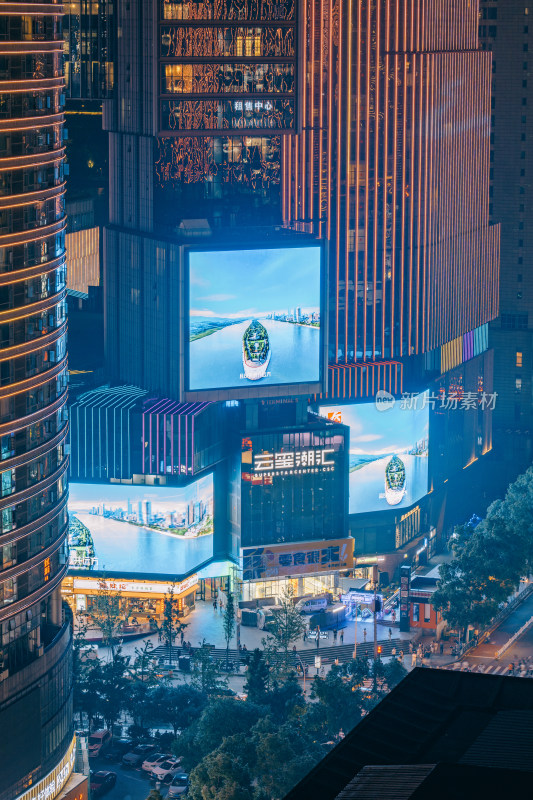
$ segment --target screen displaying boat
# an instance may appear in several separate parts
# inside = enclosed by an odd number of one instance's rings
[[[242,346],[243,354],[243,365],[245,377],[249,380],[255,381],[264,378],[271,358],[271,351],[269,337],[266,329],[258,320],[254,319],[245,331],[243,335],[243,342]]]
[[[396,400],[385,412],[375,403],[356,403],[349,405],[320,406],[318,410],[321,415],[350,427],[349,464],[349,513],[353,514],[409,508],[428,492],[429,408],[426,392],[415,397],[409,407]]]
[[[389,505],[398,505],[404,497],[405,493],[406,475],[405,464],[399,456],[394,455],[388,463],[385,469],[385,499]]]
[[[261,392],[263,387],[318,383],[321,379],[321,247],[314,244],[300,247],[264,248],[241,250],[191,250],[188,254],[189,311],[188,318],[188,376],[187,389],[191,391],[245,389],[243,396],[248,396],[250,390]]]

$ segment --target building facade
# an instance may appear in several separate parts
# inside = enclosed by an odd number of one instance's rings
[[[324,550],[332,587],[346,567],[346,540],[362,569],[377,561],[391,578],[405,558],[415,561],[435,550],[439,536],[462,516],[454,481],[469,480],[491,447],[492,367],[487,325],[498,313],[499,228],[489,223],[491,56],[478,45],[478,5],[467,0],[349,2],[342,0],[287,2],[120,2],[115,9],[122,23],[114,67],[114,96],[104,102],[104,128],[109,132],[110,218],[104,234],[105,340],[110,380],[137,386],[177,404],[204,400],[219,405],[225,433],[221,452],[228,474],[228,508],[215,504],[215,516],[227,514],[229,553],[262,581],[293,577],[281,568],[297,561],[302,575],[322,573],[315,554]],[[228,249],[253,251],[241,283],[252,286],[258,246],[295,247],[319,240],[322,246],[323,295],[319,309],[304,315],[322,328],[321,355],[326,366],[312,388],[285,387],[262,394],[260,380],[245,392],[217,380],[216,358],[196,395],[187,381],[193,343],[213,333],[208,321],[218,313],[200,304],[192,310],[201,320],[191,337],[191,245],[212,253],[212,264],[233,270],[223,256]],[[398,429],[410,432],[400,448],[391,431],[380,452],[359,444],[374,397],[383,390],[399,404],[403,394],[422,398],[425,416],[416,423],[398,418]],[[316,456],[328,447],[297,443],[311,438],[328,416],[327,431],[353,417],[334,471],[316,476]],[[169,465],[172,415],[156,404],[150,414],[150,471]],[[289,464],[287,476],[247,470],[243,442],[252,442],[251,452]],[[299,325],[303,302],[280,293],[283,318]],[[197,293],[201,303],[221,302],[237,289],[230,277],[214,294]],[[247,320],[268,288],[268,272],[241,316]],[[372,504],[360,499],[358,486],[374,471]],[[266,326],[280,318],[274,306],[260,315]],[[384,437],[388,422],[377,412],[375,436]],[[324,496],[336,497],[336,514],[325,514]],[[233,349],[240,358],[246,336],[242,334]],[[261,541],[252,540],[250,531],[261,531]]]
[[[64,171],[64,87],[62,58],[61,7],[58,3],[3,3],[0,12],[0,289],[1,342],[0,433],[1,450],[0,597],[0,724],[7,733],[0,748],[0,798],[8,800],[33,792],[38,785],[51,798],[58,795],[73,769],[73,743],[70,624],[62,609],[60,583],[67,570],[67,460],[65,444],[67,433],[66,394],[67,390]]]
[[[491,472],[498,480],[494,491],[502,493],[510,481],[531,464],[533,424],[532,366],[533,362],[533,282],[531,271],[533,260],[533,229],[530,221],[533,202],[533,190],[530,146],[533,134],[533,123],[529,107],[533,101],[531,71],[531,9],[527,3],[514,0],[507,2],[480,0],[479,40],[485,49],[492,52],[492,81],[490,203],[491,218],[501,226],[500,315],[490,327],[490,339],[495,359],[495,389],[499,393],[494,415],[494,456],[499,467]]]

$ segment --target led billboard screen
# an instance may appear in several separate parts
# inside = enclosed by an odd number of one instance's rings
[[[213,556],[213,475],[207,475],[183,487],[157,487],[141,485],[69,483],[69,529],[70,565],[73,572],[99,572],[107,575],[136,576],[170,576],[186,574]]]
[[[374,403],[348,405],[320,406],[319,414],[348,426],[350,430],[349,463],[349,514],[388,510],[409,507],[428,492],[428,454],[429,408],[425,401],[425,395],[419,395],[409,409],[398,402],[384,410],[379,410]]]
[[[317,383],[321,377],[321,246],[309,246],[247,250],[189,251],[188,390],[193,391],[245,388],[290,384]]]

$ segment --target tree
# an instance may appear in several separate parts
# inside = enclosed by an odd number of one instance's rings
[[[247,694],[247,699],[254,703],[260,704],[266,702],[266,698],[270,681],[270,671],[269,666],[265,659],[262,651],[257,648],[251,653],[246,674],[246,681],[244,686],[244,690]]]
[[[235,631],[236,624],[234,596],[231,592],[228,592],[226,606],[224,612],[223,623],[223,627],[226,644],[226,670],[229,670],[229,648],[231,640]]]
[[[384,665],[384,677],[389,691],[397,685],[407,674],[407,670],[399,660],[394,658]]]
[[[148,639],[144,640],[141,647],[135,647],[135,658],[132,665],[132,671],[138,681],[149,685],[154,685],[160,682],[161,678],[157,675],[159,671],[152,652],[154,648],[152,641]]]
[[[207,755],[189,775],[189,795],[192,800],[253,800],[254,790],[249,770],[241,760],[233,757],[226,753],[216,751]]]
[[[125,620],[122,608],[122,596],[120,592],[111,589],[105,578],[101,578],[98,583],[99,587],[93,601],[91,608],[85,612],[86,618],[100,629],[102,634],[102,642],[104,646],[109,647],[113,662],[117,653],[120,648],[118,644],[120,637],[120,631]]]
[[[221,675],[219,663],[213,659],[209,647],[204,639],[200,644],[199,648],[193,652],[191,663],[192,674],[191,677],[191,685],[208,695],[218,694],[227,688],[227,677]]]
[[[170,667],[172,664],[172,648],[177,637],[188,627],[188,623],[181,622],[181,613],[178,600],[175,596],[175,582],[170,587],[168,592],[165,596],[163,603],[163,619],[161,622],[151,617],[151,621],[163,639],[168,648],[168,660]]]
[[[151,716],[151,710],[149,706],[150,694],[150,690],[147,683],[139,680],[133,682],[128,688],[125,699],[125,708],[131,716],[135,725],[140,729],[145,730],[145,720]]]
[[[125,706],[127,691],[130,685],[127,675],[129,664],[129,658],[122,655],[119,647],[115,653],[115,658],[101,666],[100,703],[102,714],[108,728],[111,729]]]
[[[281,594],[279,607],[272,610],[273,621],[269,630],[265,648],[268,656],[270,650],[271,665],[281,675],[286,674],[294,669],[294,663],[292,663],[292,654],[289,649],[302,635],[305,628],[305,624],[301,615],[296,609],[293,600],[293,590],[288,586]]]
[[[158,789],[152,788],[154,789],[151,789],[149,794],[147,798],[147,800],[163,800],[163,796],[161,794]]]
[[[149,697],[150,712],[154,719],[170,724],[176,737],[179,730],[186,729],[197,719],[201,716],[207,701],[207,696],[189,684],[183,684],[176,686],[162,686],[152,690]]]
[[[302,689],[299,684],[295,673],[291,672],[283,683],[279,684],[275,680],[272,687],[263,701],[269,706],[272,718],[278,723],[284,723],[289,719],[294,717],[299,713],[303,713],[305,706],[305,701]]]
[[[319,721],[323,726],[323,733],[330,739],[337,739],[341,730],[346,733],[352,729],[361,718],[362,706],[361,693],[349,679],[344,677],[342,668],[334,664],[324,678],[314,677],[312,686],[311,697],[317,701],[316,706],[309,718],[309,722],[316,727]]]
[[[307,774],[323,755],[316,743],[293,721],[278,725],[270,716],[259,721],[252,730],[252,742],[255,746],[255,758],[251,770],[256,783],[270,800],[280,800]]]

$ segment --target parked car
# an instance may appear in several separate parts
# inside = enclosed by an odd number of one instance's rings
[[[104,754],[104,759],[110,761],[120,761],[126,752],[130,752],[134,749],[138,742],[128,738],[124,738],[116,739],[114,738],[110,747]]]
[[[327,608],[328,602],[328,596],[320,596],[318,597],[311,597],[303,598],[296,603],[295,608],[300,614],[312,614]]]
[[[115,785],[117,778],[117,773],[110,771],[99,771],[91,775],[90,783],[91,795],[92,798],[101,797],[112,789]]]
[[[141,766],[142,762],[157,752],[156,747],[152,744],[139,744],[132,750],[126,753],[122,758],[122,766],[127,767],[136,767]]]
[[[153,769],[168,760],[172,760],[172,754],[155,753],[142,762],[142,770],[151,773]]]
[[[102,729],[96,731],[89,736],[88,743],[89,757],[93,758],[102,755],[104,751],[108,749],[112,739],[112,732],[106,729]]]
[[[170,759],[163,762],[152,770],[151,776],[154,780],[166,783],[166,782],[170,783],[175,775],[180,771],[180,763],[181,759]]]
[[[179,772],[175,775],[172,780],[168,789],[167,798],[174,798],[187,793],[189,784],[188,779],[188,774]]]

